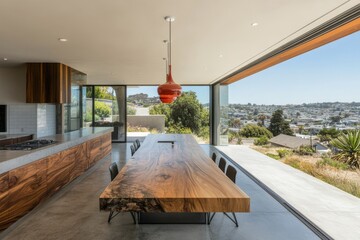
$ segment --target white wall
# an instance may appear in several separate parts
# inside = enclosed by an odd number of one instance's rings
[[[26,103],[26,65],[24,64],[18,67],[4,68],[0,68],[0,104],[10,104]]]

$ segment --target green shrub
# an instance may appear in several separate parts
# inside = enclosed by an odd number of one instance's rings
[[[265,145],[269,143],[269,139],[265,136],[262,136],[254,140],[254,145],[261,146]]]
[[[167,129],[167,133],[184,134],[192,134],[192,132],[190,128],[186,128],[181,126],[182,125],[176,124],[171,124]]]
[[[303,145],[298,149],[293,151],[300,155],[305,156],[305,155],[312,156],[315,152],[315,150],[309,145]]]
[[[316,164],[317,167],[328,166],[334,167],[334,168],[342,170],[348,170],[349,168],[349,166],[345,163],[332,159],[328,157],[323,157],[322,160],[317,161]]]
[[[104,103],[105,102],[95,101],[95,115],[97,115],[102,119],[103,119],[110,116],[111,112],[111,107]]]
[[[91,112],[89,112],[87,111],[85,115],[84,120],[86,122],[92,122],[92,116]]]
[[[282,158],[286,156],[291,156],[293,152],[290,150],[284,149],[280,149],[278,150],[277,150],[279,157]]]
[[[335,154],[333,158],[336,160],[345,162],[347,164],[352,168],[360,168],[360,130],[351,130],[346,133],[342,133],[339,137],[331,141],[331,145],[339,150],[339,152]]]
[[[272,134],[267,128],[263,127],[253,124],[248,124],[240,130],[241,137],[242,136],[247,138],[252,137],[260,137],[265,136],[268,138],[272,138],[273,135]]]
[[[127,115],[135,115],[136,113],[136,109],[133,107],[128,106],[127,109]]]
[[[266,154],[269,158],[270,157],[274,159],[279,160],[280,159],[279,155],[275,154],[268,153]]]

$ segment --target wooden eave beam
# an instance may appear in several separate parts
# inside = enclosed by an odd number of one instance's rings
[[[249,76],[275,65],[292,58],[314,49],[336,40],[351,34],[360,30],[360,18],[357,18],[339,27],[311,40],[273,56],[257,64],[235,74],[230,76],[220,83],[226,85],[227,85],[235,82]]]

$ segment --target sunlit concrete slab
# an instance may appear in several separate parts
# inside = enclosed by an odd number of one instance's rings
[[[227,146],[221,146],[215,147],[229,157],[256,178],[277,194],[311,221],[332,237],[336,239],[360,239],[360,199],[337,188],[283,163],[275,160],[246,146],[236,145],[231,145]]]

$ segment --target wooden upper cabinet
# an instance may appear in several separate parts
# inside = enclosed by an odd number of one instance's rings
[[[27,77],[26,100],[27,103],[59,103],[59,104],[71,102],[71,87],[72,79],[75,76],[83,75],[86,79],[86,75],[61,63],[27,63]],[[79,84],[78,80],[74,79],[75,84]]]

